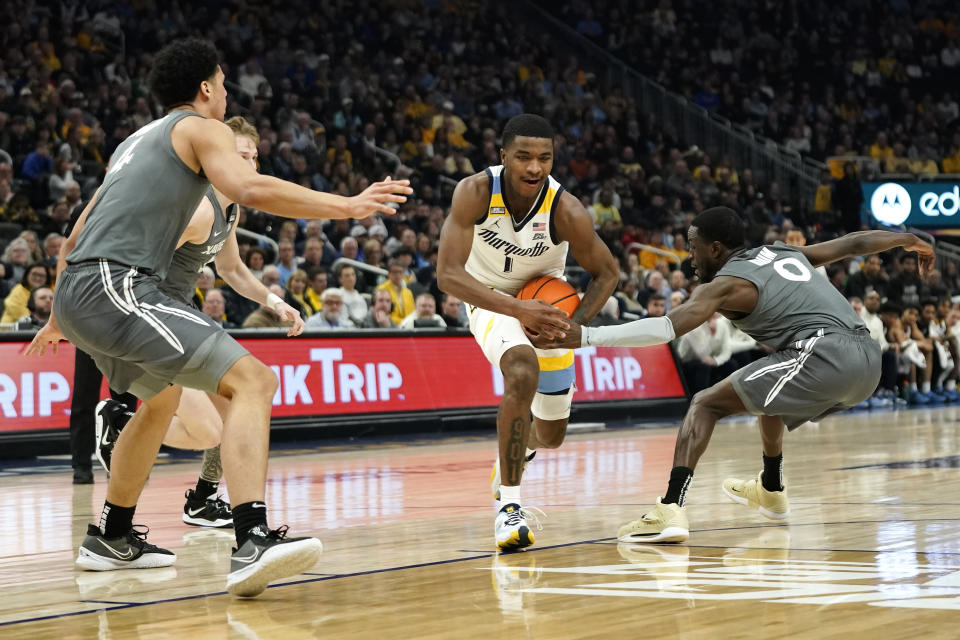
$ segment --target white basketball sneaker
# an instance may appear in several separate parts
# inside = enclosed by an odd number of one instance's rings
[[[543,511],[534,507],[521,508],[520,504],[508,503],[501,508],[495,519],[495,540],[500,551],[515,551],[532,545],[536,539],[528,523],[528,518],[538,530],[543,530],[538,516],[547,517]]]

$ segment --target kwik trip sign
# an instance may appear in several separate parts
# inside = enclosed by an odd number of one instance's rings
[[[864,213],[869,223],[877,223],[896,226],[933,227],[949,227],[960,226],[960,183],[950,182],[862,182],[861,186],[864,194]]]

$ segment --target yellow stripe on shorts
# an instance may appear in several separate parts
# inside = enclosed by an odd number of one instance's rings
[[[538,357],[539,363],[539,367],[541,371],[551,371],[562,370],[571,367],[574,363],[574,354],[573,350],[568,350],[564,355],[547,357]]]
[[[485,344],[486,339],[494,324],[495,316],[491,317],[486,326],[482,337],[481,344]]]

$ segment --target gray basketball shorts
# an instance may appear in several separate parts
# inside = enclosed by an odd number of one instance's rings
[[[164,295],[157,287],[157,279],[134,268],[102,260],[69,265],[60,276],[54,298],[54,313],[61,331],[76,347],[90,354],[115,391],[132,393],[142,399],[149,399],[173,384],[217,393],[220,379],[235,362],[249,353],[211,319],[194,308]]]
[[[816,421],[832,413],[855,406],[873,394],[878,384],[881,373],[881,350],[866,330],[821,329],[816,334],[760,359],[735,372],[730,377],[735,390],[748,411],[757,415],[781,416],[788,429],[793,430],[807,421]]]

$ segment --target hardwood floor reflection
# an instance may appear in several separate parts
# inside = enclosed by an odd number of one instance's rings
[[[638,517],[665,489],[676,429],[624,429],[573,436],[560,450],[541,452],[524,475],[524,500],[549,514],[530,552],[499,556],[493,553],[493,506],[487,484],[495,446],[493,439],[455,439],[411,446],[366,446],[352,450],[280,452],[271,460],[267,496],[272,525],[289,524],[292,532],[319,535],[326,552],[312,571],[270,588],[258,599],[243,602],[223,594],[233,536],[230,532],[190,529],[180,521],[184,490],[195,480],[196,462],[158,465],[138,507],[136,521],[151,526],[150,541],[178,552],[177,565],[164,569],[102,573],[74,571],[72,562],[86,525],[100,511],[106,484],[72,486],[69,473],[0,476],[0,511],[7,526],[0,548],[0,638],[25,638],[467,638],[519,633],[524,637],[561,638],[636,636],[692,638],[954,637],[955,610],[960,609],[960,437],[956,429],[960,409],[841,415],[786,436],[785,471],[793,510],[787,524],[774,523],[724,498],[719,487],[725,476],[755,474],[760,466],[759,436],[752,420],[720,424],[687,494],[692,537],[687,545],[618,545],[613,538],[620,523]]]

